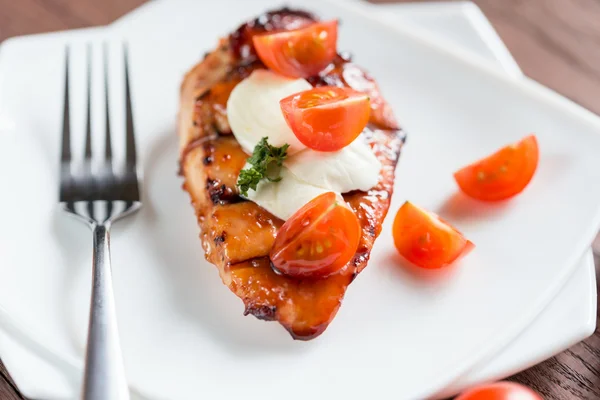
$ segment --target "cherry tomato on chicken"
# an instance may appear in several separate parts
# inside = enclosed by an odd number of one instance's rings
[[[393,225],[393,238],[398,252],[407,260],[419,267],[429,269],[437,269],[448,265],[467,253],[475,246],[458,231],[435,215],[409,202],[405,202],[398,211],[395,217]]]
[[[354,141],[363,130],[369,121],[370,111],[369,99],[367,95],[348,88],[343,88],[331,86],[324,86],[315,88],[292,95],[281,100],[280,105],[286,121],[300,142],[312,149],[325,152],[337,151]]]
[[[327,192],[317,197],[305,205],[286,221],[279,231],[270,254],[271,260],[275,269],[284,274],[298,278],[322,278],[337,272],[351,260],[358,247],[361,231],[359,220],[343,199],[332,192]]]
[[[507,199],[514,196],[523,191],[532,179],[537,168],[539,157],[538,141],[534,135],[529,135],[518,142],[503,148],[491,155],[459,170],[454,175],[456,181],[463,192],[473,198],[485,201],[495,201]]]
[[[543,400],[541,396],[527,387],[513,382],[497,382],[497,383],[481,385],[468,390],[459,395],[455,400]]]
[[[314,23],[298,29],[255,35],[252,42],[260,59],[268,68],[277,73],[292,78],[306,78],[317,74],[332,62],[336,54],[337,42],[337,20]]]

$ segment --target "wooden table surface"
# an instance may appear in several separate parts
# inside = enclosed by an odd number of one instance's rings
[[[600,0],[475,0],[494,26],[523,70],[527,75],[600,115]],[[145,2],[144,0],[0,0],[0,42],[10,36],[100,25],[108,23]],[[547,399],[600,399],[600,329],[593,336],[558,355],[510,379],[531,386]],[[23,399],[7,372],[0,363],[0,400]],[[373,0],[373,2],[398,1],[394,0]],[[600,260],[596,259],[597,273]]]

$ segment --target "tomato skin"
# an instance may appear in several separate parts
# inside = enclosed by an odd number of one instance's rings
[[[286,121],[300,142],[312,149],[325,152],[337,151],[354,141],[364,129],[369,121],[370,113],[369,99],[367,95],[351,89],[332,86],[322,86],[292,95],[281,100],[280,105]]]
[[[484,201],[498,201],[508,199],[522,192],[530,182],[536,171],[539,160],[539,150],[536,135],[529,135],[514,144],[504,147],[491,155],[467,166],[455,172],[454,177],[461,190],[470,197]]]
[[[305,78],[316,75],[332,62],[337,53],[337,20],[323,22],[318,22],[293,30],[255,35],[252,39],[256,52],[263,63],[271,70],[281,75],[291,78]]]
[[[279,231],[270,254],[271,261],[276,271],[295,278],[324,278],[337,272],[342,268],[353,258],[359,244],[361,229],[358,219],[352,210],[334,192],[327,192],[317,197],[305,205],[286,221]]]
[[[416,266],[427,269],[438,269],[448,265],[470,252],[475,245],[468,240],[458,231],[432,213],[426,211],[407,201],[398,210],[393,223],[393,235],[396,248],[402,256]]]
[[[511,382],[498,382],[490,384],[479,385],[464,392],[454,400],[544,400],[541,396],[526,386]]]

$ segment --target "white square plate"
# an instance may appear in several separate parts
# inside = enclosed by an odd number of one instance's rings
[[[203,396],[214,397],[279,398],[283,392],[290,399],[307,397],[318,387],[323,397],[357,395],[379,398],[420,398],[432,394],[502,346],[530,323],[564,284],[598,228],[600,189],[592,185],[600,176],[599,118],[527,79],[515,80],[464,51],[441,45],[429,34],[419,28],[381,23],[368,8],[355,4],[302,2],[325,17],[342,17],[340,45],[353,51],[356,60],[374,74],[410,135],[400,162],[391,213],[407,198],[443,215],[462,229],[479,247],[461,265],[431,280],[409,275],[395,263],[388,218],[368,268],[351,286],[340,313],[323,336],[311,342],[294,342],[277,326],[241,316],[240,302],[221,285],[214,268],[203,261],[192,211],[175,175],[177,153],[173,130],[180,77],[223,34],[274,3],[256,0],[219,7],[191,1],[154,2],[137,13],[136,18],[105,31],[72,36],[61,34],[7,42],[0,53],[0,108],[3,130],[0,140],[0,164],[6,172],[19,165],[19,173],[2,174],[3,188],[20,196],[9,196],[0,214],[6,228],[1,233],[0,303],[67,357],[80,358],[84,342],[89,288],[89,240],[84,229],[56,212],[56,159],[58,155],[63,58],[61,52],[66,40],[77,42],[74,65],[80,65],[83,41],[126,36],[130,44],[139,150],[145,173],[145,207],[140,215],[116,227],[113,237],[113,261],[121,330],[129,379],[135,387],[158,398],[187,398],[201,387]],[[539,171],[526,193],[501,207],[483,207],[467,201],[470,214],[452,213],[443,203],[456,192],[450,173],[458,167],[531,131],[538,133],[542,155]],[[110,71],[118,72],[118,60],[113,58]],[[115,131],[122,115],[114,113]],[[74,82],[82,81],[83,74],[74,75]]]
[[[563,288],[537,318],[506,347],[498,350],[498,354],[480,362],[471,368],[460,378],[436,395],[436,398],[448,398],[476,383],[504,378],[530,367],[568,348],[594,333],[596,326],[596,281],[594,259],[590,248],[578,263],[575,271]],[[375,6],[381,18],[386,18],[395,23],[408,23],[423,26],[442,37],[488,60],[509,75],[520,80],[524,75],[481,10],[473,2],[467,2],[441,2],[383,4]]]

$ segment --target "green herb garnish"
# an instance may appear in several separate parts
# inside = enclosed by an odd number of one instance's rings
[[[248,189],[256,190],[258,184],[262,179],[266,179],[271,182],[277,182],[281,180],[280,171],[284,160],[287,156],[288,143],[278,148],[267,143],[267,137],[263,137],[255,147],[251,156],[247,161],[252,167],[241,171],[237,182],[240,192],[243,196],[248,196]]]

